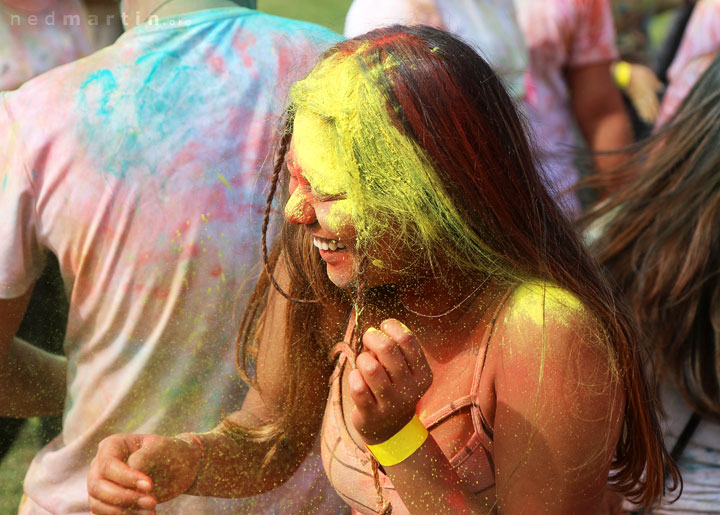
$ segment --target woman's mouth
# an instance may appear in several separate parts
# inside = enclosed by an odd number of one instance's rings
[[[346,245],[340,242],[333,240],[313,236],[313,242],[314,246],[320,250],[333,252],[341,250],[346,249]]]

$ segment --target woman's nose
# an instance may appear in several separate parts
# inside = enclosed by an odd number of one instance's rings
[[[311,224],[316,221],[316,217],[312,202],[311,193],[302,190],[304,188],[297,187],[290,197],[285,207],[284,214],[288,222],[295,224]]]

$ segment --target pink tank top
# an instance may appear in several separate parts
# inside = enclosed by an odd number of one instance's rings
[[[329,480],[342,499],[352,508],[353,513],[380,514],[373,478],[369,453],[353,441],[345,424],[342,402],[342,376],[344,368],[348,361],[347,344],[341,343],[336,347],[340,353],[331,381],[330,393],[324,416],[322,431],[322,461]],[[470,410],[474,431],[466,443],[454,456],[450,457],[450,462],[469,491],[478,496],[494,486],[494,468],[492,456],[492,431],[477,403],[478,393],[483,366],[498,315],[510,294],[512,289],[503,295],[496,308],[490,324],[485,328],[481,342],[485,343],[485,352],[481,352],[477,358],[470,393],[455,400],[422,421],[428,430],[432,430],[463,410]],[[410,514],[390,480],[381,470],[380,479],[384,498],[391,503],[393,515]]]

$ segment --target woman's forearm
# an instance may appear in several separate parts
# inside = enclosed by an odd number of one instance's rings
[[[299,442],[291,448],[280,446],[268,459],[268,453],[272,447],[271,443],[259,441],[240,428],[256,426],[258,421],[254,416],[239,411],[229,417],[212,432],[195,435],[202,446],[202,456],[196,480],[186,493],[192,495],[222,497],[228,498],[252,496],[269,491],[279,486],[290,478],[308,453],[313,442]]]

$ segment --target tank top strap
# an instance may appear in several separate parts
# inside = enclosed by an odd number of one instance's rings
[[[504,305],[516,287],[512,285],[503,295],[497,303],[490,323],[486,328],[481,338],[481,342],[485,343],[485,351],[482,356],[479,356],[476,362],[470,394],[466,395],[455,400],[422,420],[426,428],[430,430],[437,426],[461,410],[469,407],[471,412],[475,429],[478,433],[484,432],[491,440],[493,433],[479,405],[475,402],[484,363],[495,326],[497,318]]]
[[[510,286],[498,301],[496,305],[490,322],[485,329],[481,341],[484,345],[484,351],[481,356],[479,355],[476,361],[472,384],[469,397],[471,400],[470,405],[472,421],[476,432],[484,432],[492,441],[493,437],[493,432],[479,405],[475,402],[478,396],[482,375],[493,335],[497,326],[498,318],[508,300],[519,285],[515,284]]]
[[[473,400],[472,395],[466,395],[454,401],[438,410],[428,417],[424,418],[422,421],[425,427],[429,430],[434,428],[461,410],[473,404]]]

